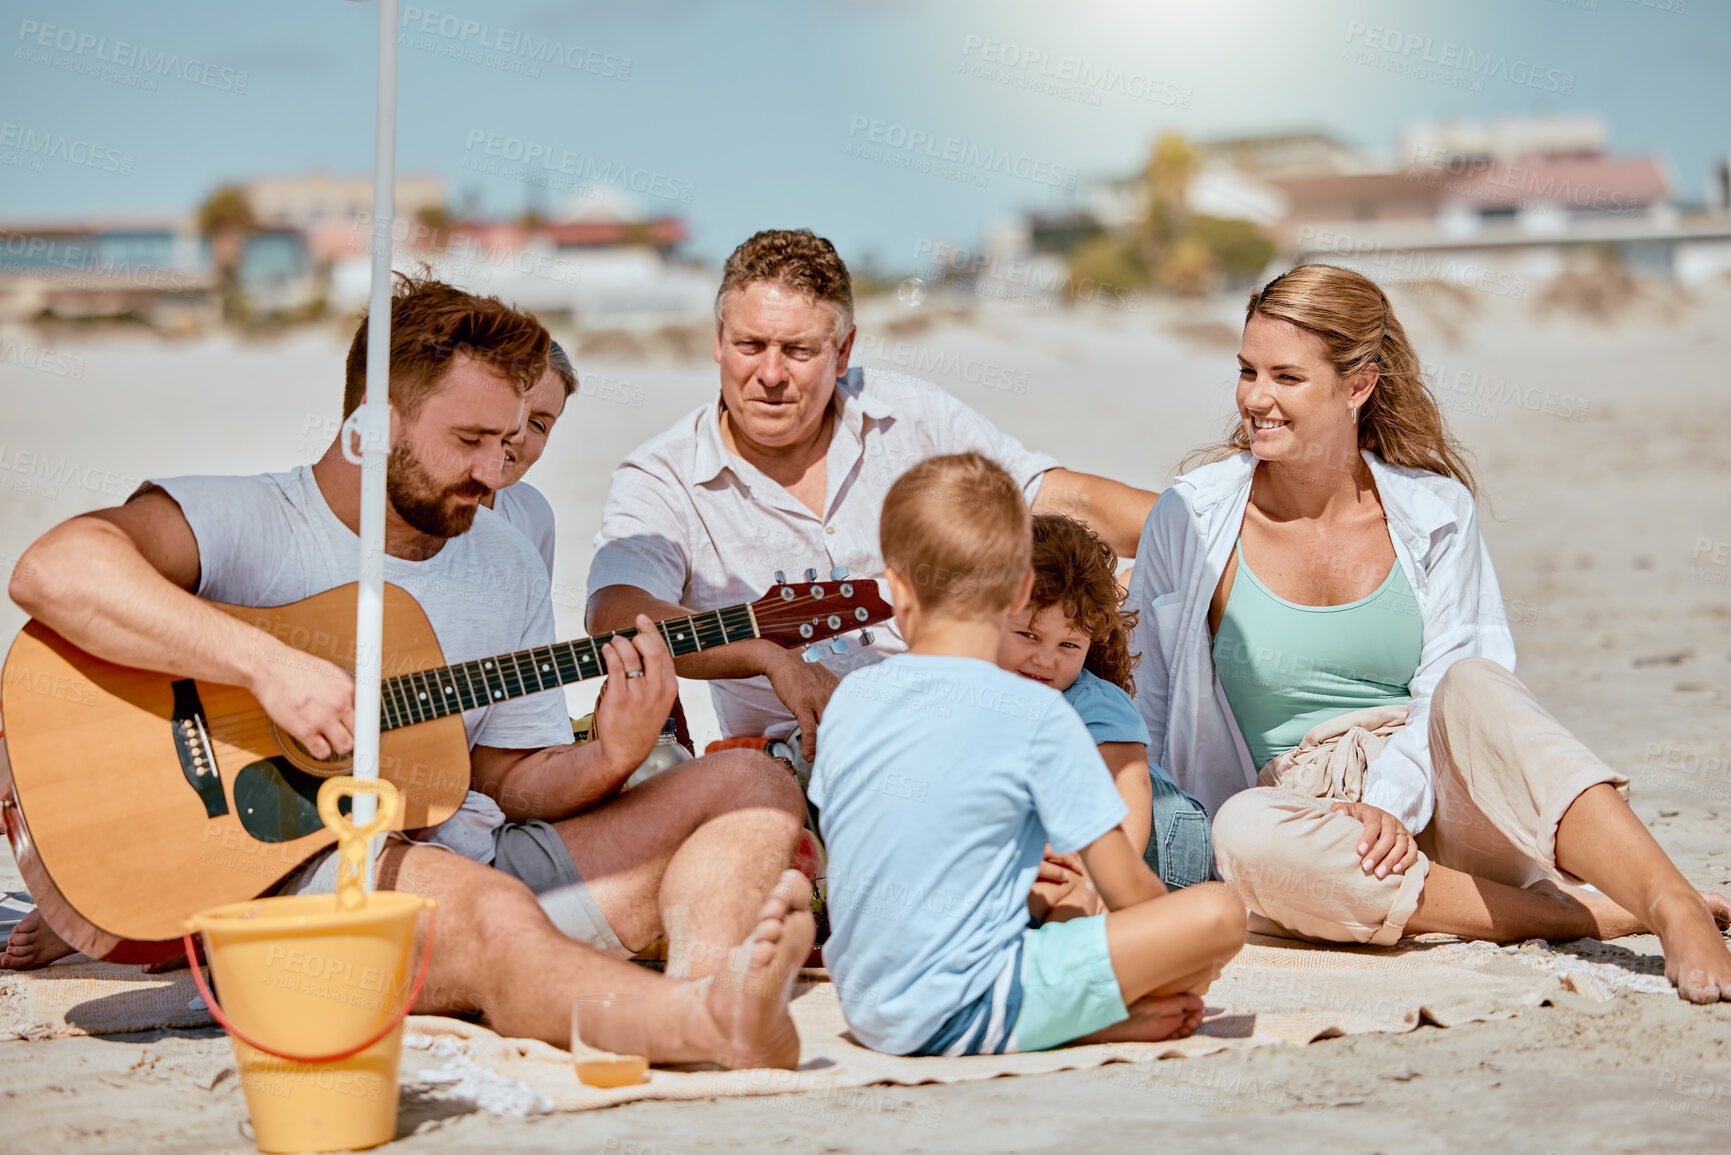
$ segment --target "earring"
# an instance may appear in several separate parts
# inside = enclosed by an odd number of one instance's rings
[[[1359,406],[1351,406],[1350,411],[1353,421],[1356,423],[1359,417]]]

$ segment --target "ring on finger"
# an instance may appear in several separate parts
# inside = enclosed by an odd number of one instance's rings
[[[641,670],[628,670],[625,675],[626,679],[637,678],[645,676],[645,672]]]

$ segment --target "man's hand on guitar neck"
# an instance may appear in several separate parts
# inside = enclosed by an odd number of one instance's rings
[[[653,620],[638,614],[634,638],[612,637],[601,649],[608,676],[607,689],[597,709],[598,741],[536,750],[516,750],[477,745],[471,751],[473,788],[493,798],[509,819],[556,821],[584,811],[614,796],[653,747],[678,691],[672,656]]]
[[[649,754],[667,717],[671,714],[678,687],[673,658],[659,630],[646,615],[636,615],[637,635],[633,638],[613,637],[601,648],[608,675],[606,690],[596,710],[597,740],[607,760],[608,767],[622,783]]]
[[[800,727],[806,760],[814,759],[818,721],[839,679],[819,663],[802,662],[799,655],[768,639],[754,639],[691,653],[676,660],[677,675],[693,679],[722,679],[764,676]],[[587,605],[587,626],[594,633],[629,624],[634,615],[646,615],[658,621],[694,613],[691,609],[657,599],[637,587],[614,585],[596,591]]]

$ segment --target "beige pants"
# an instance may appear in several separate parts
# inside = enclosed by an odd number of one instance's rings
[[[1569,878],[1555,863],[1557,823],[1579,795],[1595,784],[1612,783],[1626,796],[1628,779],[1605,765],[1548,713],[1513,674],[1486,659],[1466,659],[1448,668],[1430,702],[1429,741],[1436,791],[1433,819],[1418,837],[1420,857],[1404,874],[1378,879],[1363,872],[1357,848],[1364,829],[1360,820],[1329,810],[1337,802],[1259,786],[1236,794],[1219,809],[1212,826],[1218,872],[1250,909],[1250,931],[1319,941],[1391,944],[1398,940],[1415,909],[1431,862],[1514,887],[1549,877]]]

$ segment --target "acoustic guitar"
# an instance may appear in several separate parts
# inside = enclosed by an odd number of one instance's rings
[[[116,665],[87,653],[34,619],[18,634],[1,673],[5,731],[0,753],[0,808],[20,871],[52,928],[87,955],[123,962],[149,962],[177,954],[183,919],[199,909],[260,896],[335,839],[317,817],[316,790],[325,778],[350,772],[349,758],[318,759],[277,727],[247,690]],[[398,829],[433,827],[457,812],[470,786],[470,761],[461,712],[605,674],[601,645],[636,629],[447,665],[426,615],[405,589],[385,585],[380,771],[402,794]],[[842,569],[822,583],[810,569],[801,584],[778,583],[757,601],[656,624],[675,657],[759,637],[818,656],[816,642],[846,650],[840,634],[884,621],[892,612],[871,580],[849,583]],[[352,668],[357,587],[351,584],[275,609],[216,605],[302,652]]]

